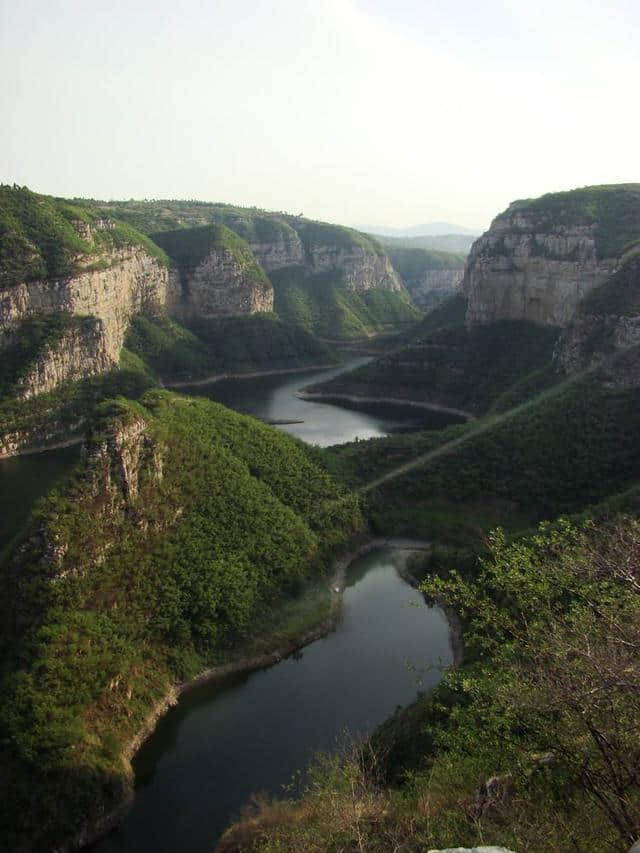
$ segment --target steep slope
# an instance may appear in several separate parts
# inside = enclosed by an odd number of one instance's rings
[[[468,300],[466,320],[468,325],[488,324],[500,320],[527,320],[542,324],[562,326],[567,324],[581,299],[618,269],[623,254],[640,239],[640,184],[622,184],[611,186],[599,186],[546,195],[534,200],[516,201],[494,220],[488,232],[475,242],[468,259],[463,284]]]
[[[415,305],[426,311],[433,308],[454,294],[458,289],[463,277],[465,261],[465,255],[417,248],[396,248],[390,247],[388,251],[392,264],[400,276],[410,294]]]
[[[261,311],[271,311],[273,307],[273,289],[264,271],[257,262],[248,244],[240,237],[225,226],[210,225],[197,228],[162,232],[153,235],[155,240],[167,253],[177,268],[181,285],[180,298],[173,307],[174,312],[182,317],[205,317],[232,314],[250,314]]]
[[[170,279],[166,254],[146,237],[125,224],[106,219],[91,205],[80,205],[37,195],[24,188],[1,186],[0,194],[0,351],[22,346],[23,324],[33,318],[56,315],[94,318],[93,327],[84,326],[83,331],[67,341],[68,348],[60,341],[58,349],[39,353],[40,367],[29,384],[31,394],[51,391],[61,381],[104,372],[118,364],[125,334],[132,316],[139,313],[157,316],[163,313],[173,300],[173,283]],[[51,356],[52,364],[45,364],[47,355]]]
[[[352,229],[288,215],[226,205],[196,202],[162,201],[158,202],[121,202],[108,204],[103,209],[136,225],[162,243],[161,232],[181,228],[186,230],[209,223],[226,226],[246,241],[258,262],[268,273],[274,287],[274,309],[283,320],[302,325],[308,330],[328,338],[341,339],[366,336],[386,328],[413,322],[418,316],[403,285],[378,241]]]
[[[90,830],[131,789],[130,748],[154,708],[175,693],[175,684],[233,656],[236,644],[249,633],[255,638],[288,585],[323,573],[330,553],[363,525],[356,500],[310,462],[303,448],[285,435],[213,403],[153,391],[138,404],[122,400],[105,406],[89,437],[83,463],[63,489],[42,502],[20,540],[4,558],[1,568],[3,733],[1,834],[10,850],[51,849]],[[327,592],[310,622],[326,620],[329,598]]]
[[[555,365],[567,374],[599,365],[604,367],[617,352],[626,351],[626,357],[615,359],[616,370],[610,372],[610,379],[618,385],[637,386],[640,381],[638,350],[640,345],[640,254],[637,250],[627,253],[618,271],[601,285],[592,290],[580,304],[571,321],[560,337],[554,356]]]
[[[467,302],[459,295],[448,299],[425,317],[408,342],[365,365],[322,385],[313,386],[309,391],[327,395],[342,394],[416,400],[434,405],[464,410],[474,414],[484,413],[493,407],[503,408],[559,380],[552,366],[553,347],[558,336],[558,329],[541,327],[525,321],[504,321],[485,327],[467,328],[462,324]]]

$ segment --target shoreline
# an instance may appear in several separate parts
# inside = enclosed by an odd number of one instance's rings
[[[463,417],[467,422],[475,420],[476,416],[472,413],[467,411],[434,403],[419,401],[408,398],[397,398],[377,396],[369,396],[341,393],[315,392],[303,390],[296,392],[295,396],[303,400],[324,400],[328,403],[332,400],[359,403],[379,403],[393,405],[399,405],[418,408]]]
[[[353,561],[394,541],[383,536],[366,540],[358,546],[354,545],[342,555],[334,558],[328,584],[330,595],[329,615],[286,646],[267,653],[243,658],[206,669],[191,679],[171,685],[164,697],[151,709],[140,729],[120,754],[125,770],[125,784],[127,789],[121,801],[108,812],[82,830],[66,844],[57,847],[53,853],[68,853],[84,849],[114,829],[126,816],[133,802],[135,795],[132,760],[145,741],[152,735],[159,721],[170,708],[177,704],[182,695],[203,684],[222,680],[230,675],[266,669],[278,663],[300,649],[325,636],[335,629],[340,617],[346,570]]]
[[[302,367],[290,368],[271,369],[248,372],[222,373],[214,374],[200,379],[190,380],[161,380],[162,387],[167,388],[193,387],[211,384],[230,379],[239,379],[258,378],[264,376],[283,375],[301,373],[308,371],[330,369],[341,366],[340,361],[327,364],[314,364]]]
[[[25,456],[48,452],[48,451],[62,449],[84,443],[84,435],[72,437],[66,440],[53,443],[42,446],[28,447],[24,447],[10,453],[0,453],[0,462],[9,459],[21,456]]]

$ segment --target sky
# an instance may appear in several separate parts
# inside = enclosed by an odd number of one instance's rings
[[[54,195],[102,198],[190,198],[258,206],[346,224],[364,223],[400,227],[441,220],[483,230],[512,200],[590,184],[640,181],[638,86],[640,79],[640,4],[633,0],[331,0],[0,0],[0,180]]]

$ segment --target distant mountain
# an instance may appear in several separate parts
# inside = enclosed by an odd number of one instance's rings
[[[468,254],[476,236],[472,234],[452,233],[436,236],[391,237],[369,232],[384,246],[388,249],[398,248],[435,250],[452,253]]]
[[[456,234],[461,234],[473,236],[479,236],[482,229],[474,229],[446,222],[434,222],[403,228],[397,228],[382,226],[368,225],[356,226],[359,230],[376,235],[401,238],[404,237],[427,236],[438,236]]]

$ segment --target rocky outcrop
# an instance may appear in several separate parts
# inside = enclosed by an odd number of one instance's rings
[[[212,249],[195,269],[182,277],[182,301],[175,306],[177,313],[184,317],[198,316],[203,317],[253,313],[273,310],[273,289],[268,279],[255,274],[255,265],[247,263],[230,249]]]
[[[307,249],[305,265],[310,273],[317,274],[335,270],[341,272],[347,289],[357,292],[361,292],[373,289],[384,289],[397,292],[404,291],[404,287],[386,254],[378,254],[356,245],[346,248],[336,245],[311,244]]]
[[[554,352],[554,362],[560,371],[569,374],[588,369],[602,368],[607,381],[624,388],[637,387],[640,383],[640,297],[640,255],[636,254],[625,259],[617,273],[591,294],[578,308],[570,323],[560,336]]]
[[[272,241],[266,242],[251,241],[250,246],[258,262],[268,272],[287,267],[304,265],[305,258],[303,245],[298,235],[291,228],[291,234],[282,234]]]
[[[420,277],[404,281],[415,305],[422,309],[428,309],[456,293],[459,288],[463,278],[463,269],[436,269],[425,271]]]
[[[488,231],[474,243],[466,265],[463,284],[468,303],[466,322],[469,326],[492,323],[501,320],[527,320],[541,324],[564,326],[568,323],[581,299],[610,276],[618,268],[619,258],[600,258],[596,249],[596,225],[572,224],[555,225],[549,216],[537,211],[526,211],[515,205],[496,218]]]
[[[0,291],[0,350],[13,343],[14,333],[21,321],[34,315],[58,313],[93,317],[101,323],[95,326],[95,332],[102,340],[95,345],[105,362],[117,364],[131,316],[136,313],[161,314],[173,300],[173,284],[166,268],[140,248],[127,248],[108,254],[108,267],[83,272],[68,278],[26,282]]]
[[[83,452],[91,493],[104,499],[103,504],[111,513],[118,507],[130,513],[135,507],[142,481],[151,481],[156,484],[163,479],[165,449],[151,436],[145,419],[141,416],[127,420],[115,420],[96,436],[90,434]]]
[[[103,321],[90,317],[70,326],[53,344],[46,345],[15,383],[13,394],[20,399],[26,399],[51,391],[61,383],[70,380],[78,380],[108,371],[117,364],[107,348]]]

